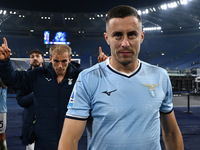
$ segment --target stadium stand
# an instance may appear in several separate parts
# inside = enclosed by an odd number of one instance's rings
[[[181,70],[186,68],[190,69],[195,66],[191,64],[196,61],[197,61],[200,56],[199,51],[199,44],[200,40],[199,35],[189,35],[185,36],[177,35],[173,37],[164,36],[152,37],[146,37],[142,45],[140,59],[161,67],[166,68],[176,69],[177,68]],[[87,67],[91,66],[90,57],[92,57],[92,65],[98,61],[96,60],[98,53],[98,47],[101,46],[105,53],[109,55],[110,54],[108,46],[103,38],[95,39],[89,39],[85,38],[85,39],[79,41],[72,45],[71,46],[73,51],[77,53],[82,61],[83,68],[87,68]],[[25,38],[8,39],[10,48],[11,48],[13,53],[12,57],[23,58],[27,58],[28,52],[32,49],[36,48],[40,49],[44,52],[48,51],[43,43],[37,42],[39,41],[32,39],[30,40]],[[199,66],[199,62],[196,66]]]

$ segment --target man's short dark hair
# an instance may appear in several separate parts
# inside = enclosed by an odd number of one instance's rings
[[[29,53],[29,57],[32,53],[36,53],[42,55],[43,58],[44,53],[43,55],[43,51],[42,53],[39,49],[34,49],[36,50],[31,50]]]
[[[130,16],[134,16],[139,20],[137,21],[142,22],[141,16],[139,15],[137,10],[134,8],[130,6],[122,5],[114,7],[108,12],[106,19],[106,24],[109,24],[107,23],[111,20],[109,19],[116,18],[124,18]]]

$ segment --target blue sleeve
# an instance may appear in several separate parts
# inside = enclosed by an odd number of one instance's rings
[[[0,61],[0,77],[6,86],[18,89],[27,89],[25,90],[31,92],[32,90],[32,86],[31,81],[30,72],[22,71],[14,71],[14,70],[11,63],[10,59],[7,61]]]
[[[90,105],[90,99],[91,99],[89,95],[90,95],[88,91],[88,86],[86,82],[84,80],[82,76],[82,73],[80,73],[76,83],[74,87],[71,95],[70,98],[68,105],[68,110],[66,114],[66,117],[71,118],[78,119],[82,119],[84,120],[88,118],[89,117],[90,109],[91,109]]]
[[[4,88],[0,87],[0,112],[4,112],[2,113],[7,112],[7,107],[6,103],[7,99],[7,88],[3,89]]]
[[[98,86],[99,88],[100,83],[105,76],[105,74],[102,68],[99,64],[96,65],[90,68],[83,70],[79,75],[72,92],[68,105],[68,110],[65,117],[77,119],[81,119],[83,120],[88,119],[93,109],[94,103],[94,99]]]
[[[173,94],[172,89],[171,82],[167,73],[166,74],[165,78],[164,76],[163,89],[165,93],[165,97],[160,108],[160,111],[163,113],[170,113],[173,109],[173,102],[172,104]]]

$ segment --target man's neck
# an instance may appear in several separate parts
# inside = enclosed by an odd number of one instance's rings
[[[61,83],[64,77],[60,76],[57,77],[57,82],[60,83]]]
[[[33,69],[37,67],[42,67],[42,65],[38,66],[35,66],[31,65],[32,70]]]
[[[110,58],[109,62],[112,67],[117,70],[121,72],[128,73],[130,73],[134,71],[138,68],[139,62],[138,58],[137,60],[136,58],[132,63],[125,65],[123,65],[117,62],[112,61],[112,58]]]
[[[58,84],[61,83],[65,76],[66,75],[57,75],[57,80]]]

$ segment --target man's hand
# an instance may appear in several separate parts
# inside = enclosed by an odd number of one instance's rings
[[[103,48],[99,47],[99,52],[98,61],[99,63],[104,61],[109,57],[105,55],[103,51],[102,53],[102,49]]]
[[[6,84],[5,86],[3,82],[0,77],[0,88],[1,86],[4,90],[6,88]]]
[[[9,59],[11,52],[11,51],[8,47],[7,41],[5,37],[4,36],[3,41],[4,43],[1,45],[0,50],[0,60],[5,60]]]

